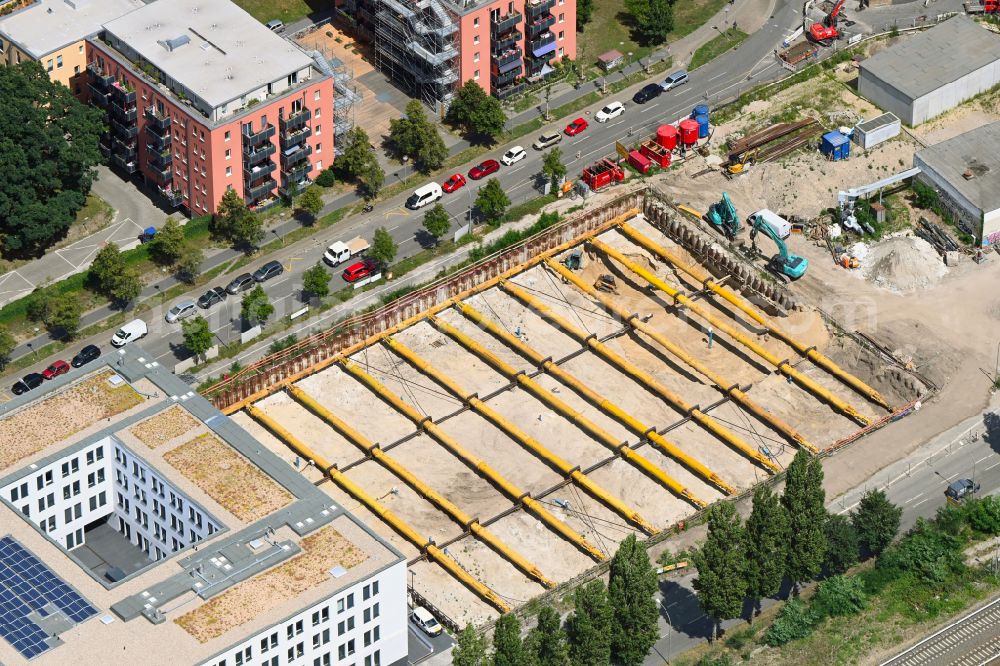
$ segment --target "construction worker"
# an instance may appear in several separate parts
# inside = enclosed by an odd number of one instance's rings
[[[710,325],[707,329],[707,333],[708,349],[712,349],[713,345],[714,337],[714,330]]]

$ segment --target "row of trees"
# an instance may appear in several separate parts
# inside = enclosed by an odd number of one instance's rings
[[[612,663],[624,666],[639,666],[658,637],[658,613],[655,595],[658,585],[657,576],[642,543],[631,534],[620,545],[611,562],[607,588],[600,579],[576,588],[573,597],[573,609],[564,621],[552,606],[543,606],[538,613],[536,624],[523,639],[519,618],[513,614],[504,615],[497,621],[491,647],[486,639],[469,625],[459,635],[453,653],[452,666],[607,666]]]
[[[717,633],[723,620],[739,617],[748,598],[759,614],[761,599],[776,596],[785,580],[791,581],[796,592],[800,583],[813,579],[822,573],[829,575],[841,574],[858,562],[860,556],[877,556],[891,543],[898,530],[902,511],[890,502],[881,490],[868,491],[850,516],[827,513],[821,461],[800,449],[786,472],[785,489],[780,498],[764,485],[754,493],[751,514],[744,525],[733,503],[721,502],[712,506],[707,514],[708,534],[705,544],[692,556],[699,575],[693,582],[701,605],[707,615],[715,620]]]

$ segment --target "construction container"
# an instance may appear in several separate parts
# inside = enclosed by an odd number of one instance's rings
[[[604,159],[585,169],[582,174],[582,180],[592,191],[596,191],[609,185],[613,182],[618,182],[624,180],[624,171],[618,164],[609,159]]]
[[[699,131],[699,138],[708,138],[710,130],[708,113],[704,114],[700,114],[693,119],[698,123]]]
[[[652,165],[651,161],[638,150],[631,150],[628,154],[628,163],[638,170],[642,174],[648,173]]]
[[[692,119],[685,119],[679,123],[679,131],[681,143],[687,148],[690,148],[696,144],[699,136],[699,126],[698,122]]]
[[[659,126],[656,136],[656,142],[665,149],[671,151],[675,149],[677,144],[677,127],[667,124]]]
[[[698,116],[705,115],[709,115],[709,109],[708,105],[703,104],[699,104],[694,107],[691,113],[690,117],[693,119],[697,119]]]
[[[642,155],[661,168],[666,168],[670,166],[671,160],[671,151],[665,148],[656,141],[646,141],[641,145],[639,150]]]
[[[820,146],[821,153],[833,161],[838,161],[849,157],[850,140],[838,131],[831,131],[823,135]]]
[[[871,120],[860,122],[855,126],[853,138],[862,148],[869,149],[900,134],[901,130],[901,120],[892,113],[885,113]]]

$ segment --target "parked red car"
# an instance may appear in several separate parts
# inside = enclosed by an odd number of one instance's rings
[[[353,282],[366,277],[376,271],[377,265],[375,261],[371,259],[366,259],[349,266],[342,272],[342,278],[347,282]]]
[[[443,192],[451,193],[466,185],[466,180],[463,175],[456,173],[446,180],[442,185]]]
[[[495,160],[489,159],[473,168],[469,173],[469,177],[474,180],[481,179],[498,171],[501,165]]]
[[[589,125],[585,119],[581,118],[578,118],[565,127],[565,133],[569,136],[574,136],[587,129]]]
[[[57,360],[42,372],[42,376],[47,380],[52,379],[60,375],[64,374],[70,370],[70,366],[65,360]]]

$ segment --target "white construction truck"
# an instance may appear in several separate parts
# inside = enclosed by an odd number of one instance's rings
[[[336,266],[357,255],[361,254],[369,249],[369,242],[359,237],[357,237],[346,242],[341,241],[337,241],[330,245],[324,254],[324,262],[331,266]]]

